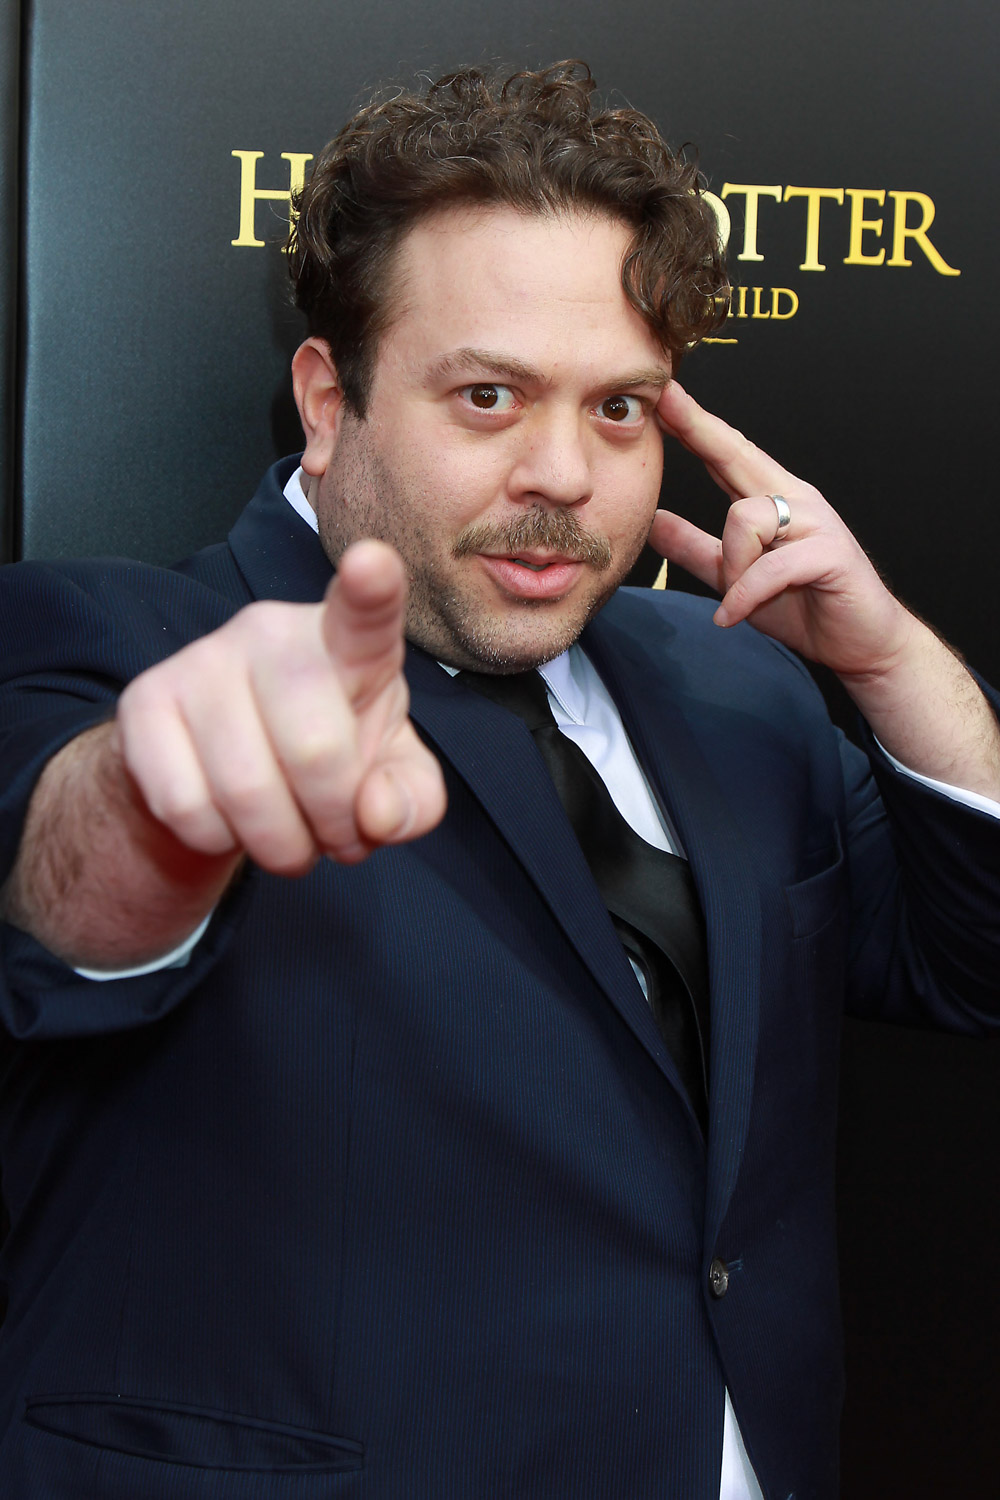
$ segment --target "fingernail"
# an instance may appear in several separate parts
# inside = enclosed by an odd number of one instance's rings
[[[369,856],[372,847],[363,845],[359,841],[350,844],[339,847],[335,850],[326,850],[326,857],[336,864],[353,865],[359,863]]]
[[[399,816],[393,821],[387,820],[389,825],[386,832],[386,838],[397,840],[404,839],[415,824],[417,811],[414,800],[407,786],[389,771],[383,771],[383,779],[387,788],[387,803],[389,807],[394,806]]]

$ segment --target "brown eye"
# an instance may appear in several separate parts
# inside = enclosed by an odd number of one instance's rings
[[[498,412],[513,410],[515,403],[513,392],[506,385],[485,383],[463,387],[459,393],[469,404],[482,411]]]
[[[630,425],[635,425],[641,420],[643,413],[641,402],[635,396],[615,395],[604,400],[598,408],[599,414],[605,418],[619,424]]]

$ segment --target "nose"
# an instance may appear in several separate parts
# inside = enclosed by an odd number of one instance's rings
[[[537,413],[534,420],[524,423],[518,433],[519,443],[517,455],[508,479],[510,497],[522,503],[567,507],[585,502],[593,494],[593,478],[588,451],[587,436],[575,411]]]

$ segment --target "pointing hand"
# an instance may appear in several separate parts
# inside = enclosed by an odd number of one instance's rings
[[[445,791],[439,764],[417,735],[408,717],[408,689],[403,675],[405,580],[401,559],[385,544],[368,540],[348,548],[321,605],[255,602],[226,624],[135,679],[121,696],[117,723],[123,759],[150,811],[187,847],[207,855],[243,852],[266,870],[287,875],[305,872],[322,853],[346,864],[360,861],[377,847],[416,838],[433,828],[445,813]]]

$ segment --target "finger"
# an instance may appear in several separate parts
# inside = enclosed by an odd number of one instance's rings
[[[715,615],[716,622],[721,625],[732,625],[745,619],[787,590],[808,587],[814,589],[832,588],[836,569],[831,569],[829,557],[820,538],[810,538],[786,549],[767,551],[737,578],[725,594]],[[850,598],[844,597],[843,606],[848,612],[852,606]]]
[[[798,483],[795,477],[747,439],[744,435],[701,407],[676,381],[671,381],[661,395],[656,409],[661,427],[704,462],[715,482],[732,497],[742,497],[772,492],[783,493]]]
[[[435,827],[444,815],[447,803],[445,784],[439,763],[431,751],[422,743],[409,722],[402,726],[388,754],[367,773],[359,787],[355,805],[357,825],[362,837],[372,846],[401,843],[421,836]]]
[[[242,849],[264,868],[281,873],[298,873],[313,864],[319,852],[280,771],[251,694],[242,658],[231,648],[238,632],[231,626],[201,640],[135,680],[123,693],[117,710],[123,757],[151,812],[188,846],[210,856]]]
[[[722,593],[725,587],[723,572],[721,541],[684,518],[667,510],[657,510],[647,540],[662,556],[682,567],[702,582]]]
[[[193,741],[197,746],[211,799],[253,861],[276,874],[296,874],[308,869],[319,855],[318,844],[286,778],[247,682],[240,681],[211,703],[184,704]]]
[[[187,729],[174,707],[150,696],[141,677],[126,689],[120,700],[117,719],[123,763],[136,784],[149,812],[183,844],[200,853],[212,856],[234,852],[239,846],[235,834],[213,804],[205,777]]]
[[[722,561],[723,591],[758,560],[765,551],[775,543],[778,533],[778,513],[773,499],[768,495],[735,500],[729,508],[722,536]]]
[[[359,783],[386,730],[406,717],[405,685],[399,676],[383,694],[385,701],[370,708],[364,726],[348,700],[339,670],[323,646],[320,634],[311,632],[301,612],[288,610],[268,620],[267,649],[260,649],[250,658],[249,679],[256,711],[282,775],[318,849],[344,862],[354,862],[370,850],[360,847],[354,805]],[[362,743],[362,730],[367,726],[370,744]]]
[[[403,662],[406,583],[402,561],[389,545],[370,539],[353,544],[341,557],[336,575],[327,592],[322,623],[323,639],[330,657],[335,661],[349,702],[356,709],[362,709],[401,668]]]
[[[443,813],[443,783],[435,760],[419,741],[407,719],[408,695],[404,676],[397,670],[382,690],[365,705],[352,705],[347,698],[340,668],[321,646],[302,610],[270,608],[260,627],[267,627],[266,650],[258,649],[251,658],[250,681],[257,709],[279,764],[319,849],[340,863],[354,864],[383,842],[398,842],[427,831]],[[410,759],[416,761],[415,784],[410,787]],[[428,794],[428,786],[437,789],[437,799]],[[367,780],[370,789],[358,799]]]

